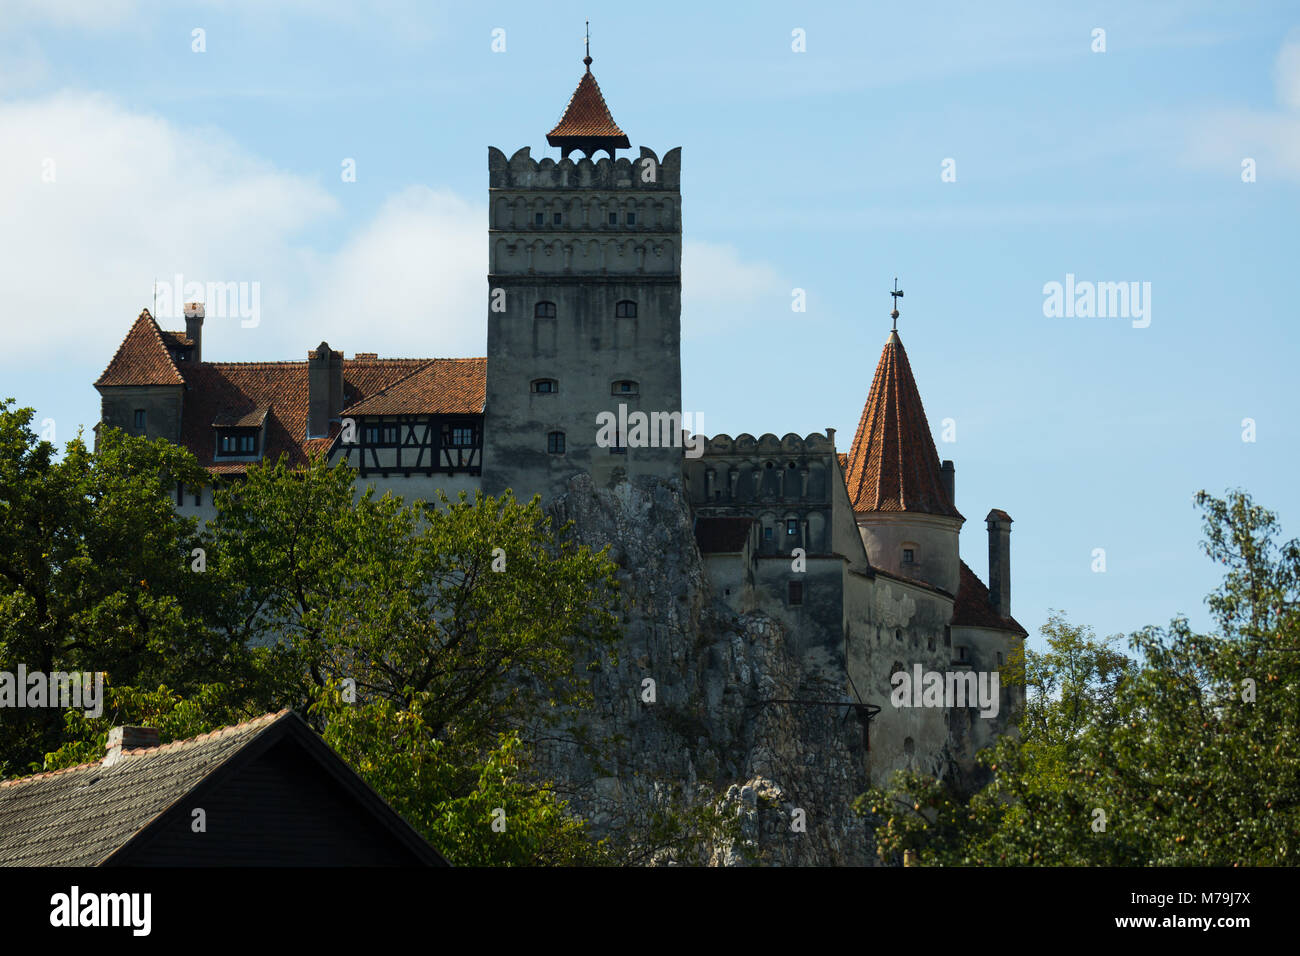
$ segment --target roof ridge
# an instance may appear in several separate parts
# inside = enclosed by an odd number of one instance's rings
[[[213,739],[245,729],[262,722],[269,724],[293,711],[286,706],[279,711],[267,713],[240,723],[223,727],[194,737],[173,741],[154,747],[124,749],[121,754],[139,756],[169,750],[180,750],[182,746]],[[7,780],[0,780],[0,788],[7,787],[95,767],[102,767],[104,757],[98,760],[90,761],[72,766]]]
[[[171,741],[154,747],[124,749],[121,754],[139,756],[182,749],[200,743],[222,738],[250,728],[261,723],[270,724],[290,713],[291,709],[286,707],[276,712],[270,712],[237,724],[225,726],[194,737]]]
[[[146,328],[151,344],[156,347],[156,353],[151,356],[145,356],[147,369],[149,361],[157,362],[160,357],[165,361],[163,375],[169,370],[171,378],[168,382],[127,382],[126,385],[137,384],[151,385],[166,384],[184,385],[185,381],[162,337],[162,332],[152,314],[145,307],[131,325],[110,362],[93,385],[100,386],[108,377],[120,360],[126,365],[133,364],[131,359],[140,357],[124,355],[128,344],[139,330]],[[109,383],[102,387],[115,387]],[[144,374],[153,377],[147,370]]]

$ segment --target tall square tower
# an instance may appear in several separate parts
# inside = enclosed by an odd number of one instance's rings
[[[571,475],[588,471],[599,484],[639,475],[680,478],[682,461],[680,345],[681,253],[680,147],[661,158],[644,146],[636,160],[615,155],[630,142],[613,120],[589,67],[583,75],[562,119],[548,136],[548,143],[561,149],[561,160],[534,160],[526,147],[508,159],[499,149],[489,147],[489,297],[483,486],[490,495],[512,488],[517,498],[560,493]],[[576,150],[585,155],[575,162],[569,155]],[[634,427],[642,419],[654,427]]]

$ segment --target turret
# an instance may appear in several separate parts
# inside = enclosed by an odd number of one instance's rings
[[[954,468],[950,461],[941,465],[906,352],[895,327],[885,344],[848,458],[846,484],[871,565],[929,583],[955,596],[960,582],[958,536],[964,519],[953,504]]]

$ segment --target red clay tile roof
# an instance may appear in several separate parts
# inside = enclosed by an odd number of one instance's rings
[[[751,517],[714,516],[712,517],[697,517],[693,531],[701,554],[737,553],[743,551],[755,519]]]
[[[194,344],[187,334],[177,331],[160,330],[160,334],[164,343],[169,349],[180,347],[190,347]]]
[[[346,409],[347,414],[356,415],[446,414],[478,414],[483,413],[487,362],[485,358],[436,359],[405,377]]]
[[[327,437],[306,439],[308,408],[308,363],[304,362],[205,363],[199,365],[185,364],[185,382],[189,386],[183,401],[182,442],[211,473],[243,474],[249,462],[214,459],[216,447],[214,425],[255,424],[258,416],[266,409],[263,456],[275,461],[284,453],[290,466],[301,466],[330,449],[340,427],[335,423]],[[400,382],[411,380],[411,389],[405,393],[408,413],[434,414],[461,411],[481,413],[484,404],[486,359],[343,359],[344,414],[354,413],[367,399]],[[456,397],[448,393],[455,387],[464,390]],[[432,384],[423,391],[417,386],[424,381]],[[443,392],[432,390],[441,384]]]
[[[250,411],[242,414],[235,412],[222,412],[217,414],[212,421],[213,427],[236,427],[240,428],[261,427],[269,413],[271,405],[256,406]]]
[[[627,136],[614,121],[597,83],[589,68],[579,82],[562,118],[547,136],[548,145],[581,149],[590,152],[587,148],[628,147],[630,143]]]
[[[162,333],[149,311],[145,308],[134,323],[105,371],[95,383],[95,387],[182,385],[184,381],[170,355]]]
[[[849,455],[846,484],[855,512],[912,512],[961,517],[946,493],[940,474],[940,463],[912,371],[900,339],[894,331],[885,345]]]
[[[989,602],[989,590],[974,572],[962,561],[959,588],[954,604],[951,625],[996,628],[1018,632],[1023,636],[1028,636],[1025,630],[1014,618],[999,616]]]
[[[837,458],[841,469],[847,471],[848,465],[848,455],[845,453],[838,453]]]

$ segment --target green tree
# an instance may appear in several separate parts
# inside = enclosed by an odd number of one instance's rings
[[[189,453],[162,441],[151,442],[105,428],[93,455],[79,436],[69,443],[62,458],[31,429],[32,409],[12,408],[12,399],[0,403],[0,671],[83,671],[108,672],[117,683],[172,684],[183,690],[202,679],[218,682],[241,669],[247,659],[243,646],[223,640],[204,621],[212,600],[201,575],[192,571],[192,551],[203,544],[194,521],[179,518],[169,503],[178,482],[201,484],[206,476]],[[37,763],[43,753],[55,747],[63,730],[61,713],[51,708],[0,709],[0,773],[11,774]]]
[[[494,746],[499,734],[591,699],[584,669],[614,650],[619,594],[608,554],[577,546],[543,514],[538,499],[522,505],[510,496],[406,503],[397,497],[355,492],[353,471],[342,462],[332,468],[319,461],[296,472],[283,463],[249,469],[246,483],[216,493],[218,515],[213,534],[212,580],[225,596],[225,631],[232,637],[285,649],[278,699],[305,709],[315,689],[349,679],[360,700],[382,699],[418,712],[437,738],[471,747]]]
[[[1222,500],[1201,492],[1195,500],[1204,512],[1206,554],[1228,569],[1223,583],[1207,600],[1219,629],[1215,635],[1196,634],[1181,616],[1164,629],[1148,627],[1129,637],[1134,660],[1120,660],[1110,646],[1055,616],[1045,629],[1050,651],[1026,656],[1030,693],[1020,738],[1005,738],[980,758],[992,769],[992,781],[967,801],[932,779],[900,774],[890,787],[874,789],[859,799],[859,810],[872,819],[881,856],[892,860],[912,849],[922,864],[1177,865],[1295,865],[1300,841],[1300,543],[1278,544],[1276,517],[1237,490]]]

